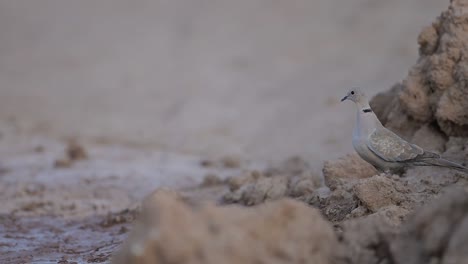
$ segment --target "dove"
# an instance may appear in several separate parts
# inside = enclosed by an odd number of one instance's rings
[[[373,111],[365,94],[358,88],[352,88],[341,101],[349,100],[354,102],[357,107],[357,116],[352,137],[352,145],[360,157],[375,167],[378,171],[386,173],[402,173],[406,168],[414,166],[431,166],[444,167],[461,171],[468,174],[468,168],[454,162],[442,158],[439,154],[425,150],[417,145],[410,143],[403,139],[393,132],[383,126]]]

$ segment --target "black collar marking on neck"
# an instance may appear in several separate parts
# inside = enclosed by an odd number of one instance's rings
[[[372,109],[370,108],[366,108],[368,109],[363,109],[363,112],[366,113],[372,112]]]

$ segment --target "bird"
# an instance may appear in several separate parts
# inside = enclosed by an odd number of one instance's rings
[[[357,115],[352,137],[352,144],[355,150],[361,158],[371,164],[380,172],[387,173],[400,174],[410,167],[419,166],[430,166],[443,167],[457,170],[468,174],[468,168],[459,164],[443,158],[439,154],[425,150],[421,147],[406,141],[390,130],[384,127],[373,111],[365,94],[358,88],[351,88],[348,92],[346,96],[341,99],[341,102],[348,100],[354,102],[357,107]]]

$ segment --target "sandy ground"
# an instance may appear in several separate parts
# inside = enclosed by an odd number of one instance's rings
[[[291,1],[287,3],[272,1],[178,1],[111,1],[65,3],[54,1],[20,1],[0,3],[0,59],[0,254],[0,263],[107,263],[130,231],[142,199],[158,187],[176,188],[188,199],[194,201],[214,200],[252,205],[264,201],[265,195],[250,197],[232,189],[231,177],[242,178],[253,171],[264,173],[278,162],[296,154],[306,161],[308,173],[314,177],[321,175],[323,162],[352,152],[350,136],[354,116],[351,106],[337,103],[349,86],[361,86],[372,95],[388,88],[403,78],[418,58],[417,37],[423,26],[430,24],[439,13],[447,7],[447,2],[434,0],[392,1]],[[343,209],[321,204],[324,213],[331,220],[340,220],[357,201],[354,195],[344,206],[339,199],[329,202]],[[431,185],[421,193],[438,193],[442,186],[455,183],[466,188],[459,176],[449,175],[445,182]],[[216,184],[195,189],[207,175]],[[352,216],[363,216],[355,211]]]

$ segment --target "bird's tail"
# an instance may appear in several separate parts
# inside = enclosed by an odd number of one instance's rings
[[[459,164],[442,158],[440,158],[436,159],[426,160],[427,165],[434,166],[444,167],[454,169],[465,173],[468,174],[468,168],[464,166]]]

